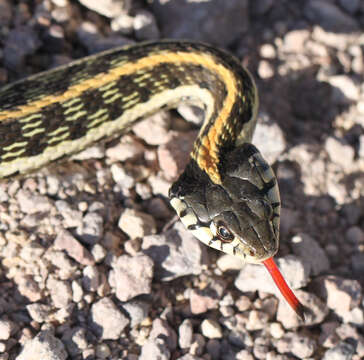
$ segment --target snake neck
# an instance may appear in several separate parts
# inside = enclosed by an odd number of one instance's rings
[[[234,147],[239,134],[243,134],[244,141],[248,141],[255,124],[256,92],[252,79],[235,58],[223,51],[198,43],[174,41],[150,43],[110,51],[77,61],[69,65],[36,75],[0,89],[0,177],[7,177],[31,171],[58,159],[79,151],[102,139],[119,134],[144,117],[162,108],[176,106],[179,102],[197,98],[205,111],[206,118],[192,153],[192,157],[203,171],[217,184],[221,181],[219,166],[220,158],[225,152]]]

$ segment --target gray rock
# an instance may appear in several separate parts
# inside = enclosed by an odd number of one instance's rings
[[[343,316],[355,307],[356,307],[360,304],[362,297],[362,288],[360,284],[357,280],[346,279],[338,276],[330,275],[328,276],[323,276],[315,279],[312,285],[320,297],[325,299],[328,307],[336,312],[339,316]]]
[[[235,346],[240,348],[247,347],[252,347],[254,343],[254,339],[253,338],[246,329],[244,325],[237,325],[233,327],[233,329],[229,332],[228,339],[229,343]],[[236,323],[236,319],[234,322]]]
[[[65,250],[68,255],[79,263],[83,265],[91,265],[95,262],[92,256],[89,251],[74,238],[71,233],[66,230],[62,229],[58,234],[54,242],[54,248],[57,250]]]
[[[39,303],[34,303],[27,305],[26,308],[29,314],[33,320],[39,323],[46,322],[49,318],[49,316],[51,312],[51,306]]]
[[[106,17],[113,18],[121,14],[126,11],[129,7],[129,1],[127,0],[122,1],[108,0],[80,0],[80,3],[86,7]]]
[[[64,252],[60,251],[54,251],[52,248],[52,251],[48,251],[45,255],[45,256],[50,262],[53,265],[58,269],[57,277],[62,280],[67,280],[74,275],[75,270],[76,271],[77,267],[75,266],[75,262],[71,261],[71,260]]]
[[[177,336],[174,330],[169,326],[168,322],[159,318],[158,318],[153,321],[153,322],[151,331],[149,337],[150,340],[155,340],[159,338],[164,339],[167,346],[169,350],[173,351],[176,349],[177,345]]]
[[[342,207],[342,212],[344,216],[345,220],[349,225],[353,225],[357,224],[362,214],[362,211],[358,203],[351,203],[349,204],[344,204]]]
[[[85,350],[89,345],[86,335],[86,329],[81,327],[76,327],[66,330],[62,336],[62,340],[65,344],[70,355],[74,357],[75,356],[81,354],[83,350]]]
[[[200,242],[178,221],[172,229],[168,230],[165,234],[149,236],[144,237],[142,247],[143,252],[152,258],[155,264],[155,275],[158,280],[171,280],[181,276],[194,274],[195,275],[200,274],[203,268],[207,263],[207,247]]]
[[[3,51],[4,65],[8,68],[13,70],[22,69],[25,64],[26,57],[33,54],[41,45],[37,32],[35,32],[33,28],[29,26],[19,26],[21,27],[16,27],[8,33],[4,46]]]
[[[364,254],[362,253],[354,253],[352,256],[351,261],[353,272],[359,276],[364,273]]]
[[[178,358],[177,360],[203,360],[203,358],[199,357],[189,353],[186,354]]]
[[[274,3],[274,0],[255,0],[255,1],[251,3],[252,9],[253,14],[256,15],[260,16],[266,14],[272,7]]]
[[[212,360],[216,360],[220,359],[220,344],[219,340],[215,339],[211,339],[207,341],[206,345],[206,349],[209,355],[211,356]],[[243,359],[245,360],[245,358]]]
[[[151,285],[153,277],[153,262],[148,256],[141,254],[133,257],[126,255],[120,256],[116,261],[113,267],[114,271],[114,278],[117,298],[121,301],[127,301],[141,294],[149,294],[151,290]]]
[[[302,233],[295,236],[291,239],[291,244],[294,254],[301,258],[310,270],[309,269],[309,273],[314,276],[326,271],[330,268],[330,264],[327,256],[325,252],[321,247],[316,240],[312,238],[307,234]]]
[[[254,291],[261,291],[277,295],[279,295],[279,291],[270,277],[268,272],[263,265],[247,264],[240,272],[235,281],[235,286],[243,292]],[[298,289],[304,286],[308,283],[308,269],[300,259],[292,255],[290,255],[277,259],[277,264],[287,282],[292,289]]]
[[[310,0],[306,5],[304,9],[304,14],[313,22],[318,24],[328,31],[339,32],[350,32],[359,30],[356,20],[349,16],[343,12],[334,3],[322,0]]]
[[[253,353],[255,358],[261,360],[265,360],[271,344],[267,338],[261,336],[257,336],[259,337],[256,337],[254,342]]]
[[[295,228],[299,222],[300,218],[301,217],[299,212],[294,210],[295,209],[290,209],[283,206],[281,209],[281,216],[280,233],[286,235],[290,234]]]
[[[69,282],[55,279],[52,275],[47,280],[47,289],[48,287],[53,302],[55,307],[62,308],[66,308],[72,301],[72,291],[71,286]]]
[[[323,346],[327,348],[331,348],[335,346],[341,340],[335,330],[339,327],[339,323],[335,321],[329,321],[322,324],[321,323],[320,329],[321,329],[319,338],[318,339],[318,343]]]
[[[44,213],[49,213],[52,207],[51,201],[45,196],[34,194],[27,190],[20,189],[17,194],[17,200],[20,206],[22,212],[27,214]]]
[[[305,292],[301,290],[295,290],[294,293],[305,308],[305,320],[304,324],[307,326],[321,323],[325,318],[329,311],[325,304],[315,295],[310,293]],[[281,322],[285,329],[290,329],[295,328],[303,324],[285,300],[282,299],[279,303],[277,311],[277,321]]]
[[[76,231],[77,234],[85,243],[93,245],[98,242],[101,238],[103,234],[103,225],[104,221],[101,215],[95,212],[89,212],[83,217],[82,225],[77,228]]]
[[[140,324],[148,315],[149,310],[150,308],[150,304],[140,301],[130,301],[122,305],[122,307],[128,314],[131,320],[130,327],[134,327]]]
[[[141,10],[136,13],[134,20],[134,24],[135,35],[138,40],[147,40],[158,39],[160,35],[156,20],[153,14],[145,10]]]
[[[267,325],[269,320],[269,316],[268,314],[261,311],[253,310],[249,312],[248,323],[247,321],[246,327],[248,331],[254,331],[264,329]]]
[[[192,342],[190,350],[189,349],[190,354],[200,356],[203,354],[206,342],[204,336],[198,333],[193,335],[193,342]]]
[[[97,358],[102,359],[106,359],[110,358],[111,352],[111,350],[107,343],[101,343],[103,344],[98,344],[96,348],[96,354]]]
[[[338,1],[341,7],[346,11],[351,14],[354,14],[360,7],[360,0],[340,0]]]
[[[291,332],[284,335],[277,343],[276,347],[277,347],[278,352],[283,353],[291,353],[300,359],[307,358],[313,355],[317,347],[316,341],[312,339],[305,335]]]
[[[65,228],[70,228],[77,227],[82,225],[82,218],[83,216],[81,211],[73,209],[72,208],[69,203],[63,200],[59,200],[55,202],[55,205],[57,209],[61,214],[63,218],[64,219],[63,224]]]
[[[286,146],[286,142],[282,131],[276,123],[272,121],[266,113],[260,112],[255,132],[253,138],[253,143],[261,152],[264,158],[269,164],[273,164],[278,158],[281,153],[285,150]]]
[[[163,36],[167,36],[171,38],[183,38],[199,40],[203,40],[210,43],[227,47],[235,41],[239,39],[242,34],[246,32],[249,27],[248,4],[248,0],[233,0],[227,1],[223,0],[211,1],[183,1],[173,0],[167,1],[161,0],[157,0],[152,2],[152,8],[157,20],[161,27]]]
[[[102,299],[93,304],[91,308],[91,317],[92,321],[91,326],[99,337],[104,340],[118,340],[125,327],[129,324],[129,320],[124,316],[116,306],[112,300],[108,298],[102,298]]]
[[[6,27],[11,23],[12,15],[12,9],[11,2],[7,0],[1,0],[0,3],[0,27],[2,28]]]
[[[180,348],[183,349],[190,348],[191,345],[193,340],[193,327],[192,323],[190,319],[185,319],[181,324],[179,327],[179,336],[178,340]]]
[[[101,282],[99,269],[95,266],[91,266],[89,265],[84,268],[82,272],[83,276],[82,281],[82,285],[84,289],[88,292],[96,292]]]
[[[149,340],[145,343],[143,345],[141,348],[141,353],[138,359],[139,360],[148,360],[152,359],[165,360],[169,360],[171,355],[171,353],[168,348],[164,340],[160,338],[158,338],[153,340]]]
[[[39,287],[38,283],[34,280],[32,276],[23,274],[25,275],[19,276],[16,280],[16,284],[18,285],[18,289],[21,295],[22,295],[27,298],[30,302],[34,302],[39,301],[42,297],[41,289]]]
[[[351,360],[355,352],[355,351],[354,347],[350,344],[345,342],[340,343],[334,347],[326,351],[322,359],[325,360]]]
[[[90,22],[84,22],[77,30],[77,38],[81,43],[88,51],[88,53],[92,54],[107,50],[115,47],[128,45],[132,42],[128,39],[118,35],[114,35],[109,37],[105,37],[100,34],[98,29],[96,25]]]
[[[16,360],[39,360],[41,355],[41,360],[67,360],[68,355],[62,342],[51,333],[48,331],[43,331],[33,338],[33,339],[26,341],[21,352],[17,358],[16,356]]]
[[[341,340],[346,340],[353,339],[357,340],[359,339],[361,335],[359,335],[358,330],[359,329],[350,324],[342,324],[338,326],[336,326],[335,331]],[[338,325],[338,323],[335,324]]]
[[[345,234],[345,238],[351,243],[355,245],[363,244],[364,242],[364,233],[362,229],[358,226],[352,226],[347,230]]]

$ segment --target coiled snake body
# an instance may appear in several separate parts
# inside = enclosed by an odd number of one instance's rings
[[[250,143],[255,126],[258,100],[255,85],[250,75],[240,64],[238,60],[226,52],[204,44],[185,41],[163,41],[154,43],[146,43],[110,51],[76,61],[68,65],[33,76],[0,89],[0,178],[6,178],[31,171],[53,161],[81,150],[102,139],[123,132],[143,117],[165,107],[172,107],[182,101],[197,101],[205,111],[205,120],[194,145],[189,164],[170,190],[171,204],[186,227],[201,241],[212,247],[244,259],[249,262],[265,262],[272,258],[278,250],[280,203],[277,182],[272,170],[255,147]]]

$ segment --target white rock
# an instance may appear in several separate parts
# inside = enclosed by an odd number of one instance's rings
[[[80,0],[80,3],[86,7],[104,16],[111,18],[113,18],[119,15],[124,12],[128,7],[128,1],[103,0]]]
[[[358,101],[359,97],[359,88],[349,76],[345,75],[336,75],[334,76],[330,76],[328,79],[329,84],[333,86],[335,91],[333,92],[334,100],[342,104],[346,104],[349,102],[354,102]]]
[[[201,326],[202,334],[206,337],[210,339],[217,338],[222,338],[222,332],[221,327],[219,323],[213,320],[209,319],[205,319],[201,324]]]
[[[44,331],[39,333],[36,337],[26,342],[20,354],[15,360],[40,360],[38,359],[47,360],[66,360],[68,356],[66,351],[62,342],[48,331]]]

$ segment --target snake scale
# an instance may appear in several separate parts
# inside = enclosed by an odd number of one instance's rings
[[[144,43],[100,53],[13,83],[0,89],[0,178],[8,178],[30,172],[49,163],[79,151],[102,139],[123,133],[139,120],[163,108],[175,107],[180,101],[197,102],[204,109],[205,119],[194,145],[189,162],[184,171],[170,189],[170,202],[185,226],[201,241],[211,247],[240,258],[247,262],[265,264],[293,309],[302,317],[303,308],[285,283],[273,261],[279,242],[280,199],[277,181],[271,168],[251,141],[255,127],[258,102],[257,91],[252,77],[236,58],[224,51],[201,43],[185,41],[160,41],[149,43]]]

